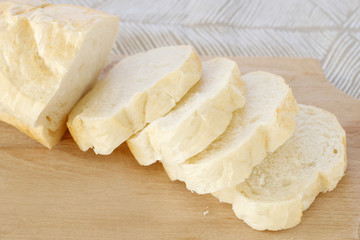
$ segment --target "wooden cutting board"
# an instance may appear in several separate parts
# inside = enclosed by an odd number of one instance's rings
[[[334,191],[324,194],[320,194],[311,207],[304,213],[301,224],[292,229],[275,232],[266,231],[262,232],[253,230],[235,216],[229,204],[221,203],[210,195],[198,195],[187,190],[182,182],[170,182],[160,163],[147,167],[140,166],[133,158],[126,145],[122,145],[109,156],[96,156],[92,151],[81,152],[68,133],[54,149],[48,150],[15,129],[5,124],[0,123],[0,239],[142,239],[355,239],[359,239],[360,204],[360,101],[349,97],[332,86],[325,78],[319,62],[311,59],[269,58],[239,58],[235,58],[238,63],[242,73],[257,70],[269,71],[284,76],[292,88],[299,103],[310,104],[323,108],[334,113],[346,131],[347,137],[348,168],[345,176]]]

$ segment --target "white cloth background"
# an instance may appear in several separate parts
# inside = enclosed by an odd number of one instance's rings
[[[168,45],[183,44],[190,44],[195,47],[200,55],[249,56],[313,57],[321,61],[327,78],[337,87],[352,96],[360,99],[360,0],[216,0],[53,0],[52,3],[69,3],[91,7],[116,15],[120,18],[120,31],[114,51],[117,54],[132,54],[152,48]]]

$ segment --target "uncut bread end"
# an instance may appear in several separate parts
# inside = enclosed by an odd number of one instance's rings
[[[66,125],[67,116],[75,104],[91,87],[106,64],[118,31],[118,18],[114,16],[90,9],[72,5],[57,5],[47,4],[42,1],[17,1],[13,2],[0,2],[0,9],[0,38],[0,70],[0,83],[2,87],[2,93],[0,97],[0,109],[9,116],[2,118],[7,122],[33,137],[47,147],[52,146],[58,142]]]

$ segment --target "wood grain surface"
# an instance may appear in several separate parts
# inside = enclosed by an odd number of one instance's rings
[[[253,230],[235,216],[229,204],[221,203],[210,195],[200,195],[187,191],[183,182],[170,182],[160,163],[147,167],[140,166],[133,158],[126,145],[122,145],[109,156],[97,156],[92,151],[81,152],[68,133],[54,149],[48,150],[10,126],[0,122],[0,239],[18,240],[25,239],[216,239],[358,239],[360,218],[360,101],[345,95],[330,84],[325,78],[320,64],[314,59],[266,58],[234,58],[238,63],[242,73],[257,70],[269,71],[284,76],[292,88],[295,96],[299,103],[310,104],[323,108],[334,113],[346,131],[347,139],[348,168],[345,176],[334,191],[319,196],[308,210],[304,212],[302,222],[294,228],[277,232]]]

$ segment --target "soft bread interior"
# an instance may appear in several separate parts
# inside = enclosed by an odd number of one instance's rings
[[[243,192],[246,196],[255,200],[276,201],[286,200],[297,195],[305,189],[307,184],[313,181],[313,178],[317,178],[321,175],[319,179],[326,191],[331,190],[336,186],[337,182],[342,176],[345,169],[345,151],[343,139],[345,138],[345,133],[335,117],[331,114],[315,107],[300,105],[300,111],[296,119],[297,126],[294,135],[282,146],[276,151],[268,156],[262,163],[255,167],[249,178],[242,184],[240,184],[236,187],[239,192]],[[337,170],[333,168],[341,162],[341,167]],[[303,207],[307,208],[308,204]]]
[[[296,129],[293,136],[274,152],[269,154],[264,161],[255,167],[251,175],[242,183],[231,189],[226,189],[213,194],[221,200],[233,204],[234,213],[255,229],[262,230],[266,229],[277,230],[293,227],[300,222],[303,210],[307,209],[314,200],[318,193],[329,191],[335,188],[338,182],[344,174],[346,167],[345,133],[334,115],[316,107],[300,105],[300,110],[296,120]]]
[[[92,27],[88,32],[76,56],[70,65],[66,73],[60,83],[58,91],[54,94],[44,110],[41,112],[38,123],[49,127],[52,130],[60,125],[64,125],[67,120],[67,116],[73,107],[86,92],[91,88],[105,66],[108,62],[110,52],[114,43],[118,30],[118,20],[112,16],[101,20]]]

